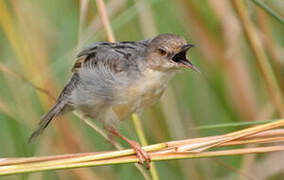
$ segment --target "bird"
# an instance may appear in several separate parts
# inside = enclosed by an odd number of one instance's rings
[[[41,118],[38,129],[34,131],[29,140],[30,142],[43,132],[43,131],[50,123],[56,117],[65,113],[76,110],[82,112],[84,116],[88,117],[101,122],[111,135],[115,135],[126,141],[134,151],[141,164],[145,162],[150,167],[151,158],[141,147],[138,142],[128,139],[116,130],[117,124],[121,121],[126,119],[134,113],[139,113],[144,109],[154,104],[159,100],[175,73],[185,68],[200,72],[187,57],[187,51],[195,45],[188,44],[184,38],[178,35],[168,33],[158,35],[151,39],[136,41],[125,41],[112,43],[110,42],[97,42],[79,52],[72,70],[72,75],[60,94],[55,103],[47,113]]]

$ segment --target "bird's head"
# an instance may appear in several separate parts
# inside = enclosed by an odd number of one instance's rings
[[[186,58],[187,52],[190,48],[191,48],[195,46],[191,44],[189,44],[181,37],[177,35],[171,34],[161,34],[152,39],[147,49],[147,58],[151,68],[165,71],[170,70],[178,70],[183,68],[187,68],[192,69],[195,71],[199,72],[199,70]]]

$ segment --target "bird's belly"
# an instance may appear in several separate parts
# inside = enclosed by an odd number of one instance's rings
[[[145,80],[143,81],[138,81],[141,83],[135,83],[129,88],[128,93],[128,99],[127,103],[119,104],[113,106],[112,108],[115,113],[119,118],[120,119],[124,119],[131,115],[131,114],[135,112],[139,112],[145,108],[157,102],[162,95],[165,90],[167,85],[167,81],[163,82],[165,81],[156,82],[149,80]]]
[[[137,97],[137,99],[131,101],[126,104],[120,104],[112,106],[112,109],[118,118],[122,120],[128,117],[133,113],[135,112],[139,112],[145,108],[157,102],[163,93],[165,91],[158,91],[154,92],[150,92],[143,94],[140,95],[142,96]]]
[[[145,73],[144,72],[144,76],[132,82],[127,86],[117,88],[113,87],[108,91],[105,89],[101,89],[94,91],[94,88],[86,85],[85,89],[81,88],[82,90],[78,90],[73,96],[75,100],[73,100],[76,108],[80,109],[82,111],[88,116],[96,119],[100,119],[104,120],[110,109],[118,120],[123,120],[129,117],[132,113],[141,111],[145,108],[157,102],[165,90],[167,86],[168,82],[172,76],[171,74],[165,74],[149,71]],[[82,96],[82,94],[92,94],[88,96]],[[114,92],[113,89],[117,89]]]

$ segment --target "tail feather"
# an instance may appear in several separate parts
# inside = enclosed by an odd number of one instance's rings
[[[62,102],[57,102],[50,110],[49,112],[44,115],[39,123],[39,125],[38,129],[33,132],[29,139],[28,143],[32,142],[35,138],[39,136],[49,124],[51,121],[53,119],[60,114],[65,106],[65,102],[60,101]]]
[[[42,117],[37,130],[33,132],[33,133],[29,139],[28,143],[29,142],[30,142],[42,133],[44,129],[48,126],[52,119],[53,119],[60,114],[63,110],[66,111],[66,108],[65,108],[68,103],[68,97],[73,90],[76,86],[78,81],[79,81],[79,75],[75,73],[70,79],[67,83],[57,100],[54,106],[50,109],[48,113],[47,113]],[[70,111],[70,110],[71,109],[67,110]]]

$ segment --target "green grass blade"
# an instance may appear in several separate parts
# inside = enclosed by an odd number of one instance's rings
[[[283,18],[274,11],[269,7],[262,2],[263,1],[257,0],[251,0],[251,1],[261,8],[270,15],[282,24],[284,24],[284,18]]]

